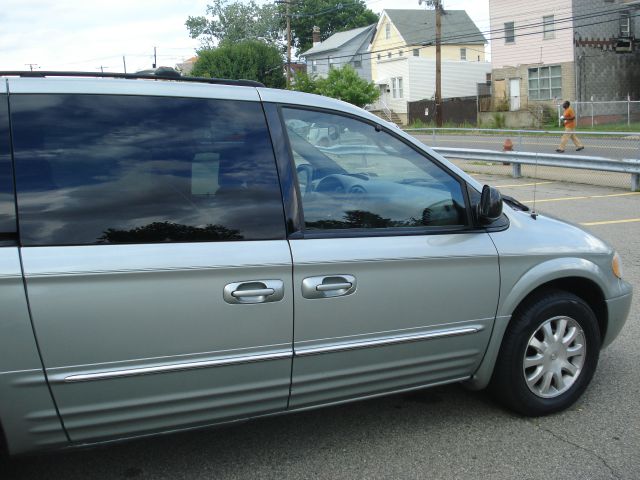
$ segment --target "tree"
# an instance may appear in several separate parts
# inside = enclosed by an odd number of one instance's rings
[[[291,83],[290,89],[296,91],[315,94],[318,93],[317,80],[315,77],[308,75],[306,72],[300,71],[294,73],[293,80]]]
[[[290,3],[291,26],[294,45],[301,54],[312,47],[312,30],[314,26],[319,26],[323,39],[337,32],[370,25],[378,21],[378,15],[367,8],[364,0],[298,0]],[[280,6],[281,15],[286,12],[286,4]]]
[[[331,68],[327,77],[316,80],[316,85],[317,93],[323,95],[345,101],[359,107],[363,107],[368,104],[372,103],[379,97],[379,91],[373,82],[368,82],[357,75],[356,71],[348,64],[341,68]]]
[[[278,88],[283,88],[285,84],[283,60],[278,48],[258,40],[248,40],[238,43],[226,43],[216,49],[206,49],[198,51],[198,57],[191,74],[197,76],[233,79],[244,79],[260,81],[269,87]]]
[[[270,4],[259,5],[253,0],[246,3],[237,1],[233,2],[226,0],[214,0],[206,9],[206,16],[189,17],[185,23],[191,37],[200,40],[203,49],[210,49],[220,45],[242,42],[248,39],[261,39],[269,43],[278,44],[283,42],[282,19],[278,15],[278,6]]]

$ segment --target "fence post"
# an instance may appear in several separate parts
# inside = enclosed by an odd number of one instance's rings
[[[520,178],[522,177],[521,168],[521,164],[512,163],[512,174],[513,178]]]
[[[594,105],[592,100],[591,105],[591,126],[593,130],[594,124]]]
[[[628,127],[630,124],[630,95],[628,95],[627,98],[627,121]]]
[[[636,173],[632,173],[634,174],[631,174],[631,191],[634,192],[640,191],[640,174]]]

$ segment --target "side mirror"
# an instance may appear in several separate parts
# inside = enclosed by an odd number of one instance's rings
[[[503,206],[503,202],[501,194],[496,188],[486,185],[483,186],[480,202],[478,206],[478,218],[480,223],[487,224],[497,220],[502,214]]]

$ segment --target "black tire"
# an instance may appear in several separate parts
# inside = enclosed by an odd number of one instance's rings
[[[536,294],[516,311],[505,334],[490,385],[491,394],[500,402],[512,410],[526,416],[540,416],[564,410],[575,402],[584,392],[594,375],[598,362],[601,343],[600,331],[596,317],[591,309],[582,299],[571,293],[559,290],[546,290]],[[543,324],[558,325],[558,320],[549,321],[560,317],[575,321],[582,330],[582,335],[572,346],[573,351],[584,340],[585,351],[584,355],[572,357],[570,361],[582,364],[577,375],[566,372],[570,381],[564,386],[553,378],[551,386],[547,386],[549,398],[543,396],[544,388],[537,385],[528,386],[524,366],[525,356],[538,355],[551,365],[556,365],[559,354],[548,349],[544,354],[538,352],[530,346],[530,341],[534,341],[534,332],[538,337],[544,334]],[[527,373],[532,384],[537,367],[528,367]],[[554,381],[562,388],[555,390]],[[544,371],[543,366],[537,372]]]

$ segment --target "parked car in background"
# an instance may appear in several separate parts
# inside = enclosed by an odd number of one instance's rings
[[[623,280],[620,259],[609,245],[577,227],[531,212],[523,205],[478,182],[416,139],[365,111],[336,100],[294,92],[267,89],[252,81],[145,79],[113,74],[84,78],[29,71],[3,76],[0,98],[0,422],[10,453],[93,444],[301,410],[460,381],[475,389],[490,387],[497,399],[521,415],[542,415],[566,409],[586,390],[596,368],[600,351],[618,336],[630,309],[631,286]]]

